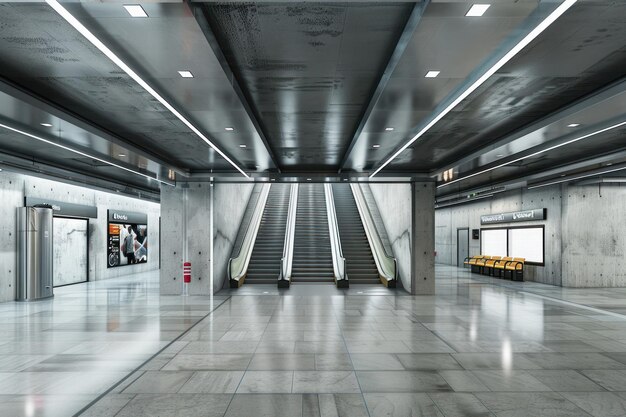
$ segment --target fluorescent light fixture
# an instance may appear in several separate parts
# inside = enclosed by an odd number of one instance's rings
[[[537,26],[501,58],[487,71],[438,114],[414,136],[370,175],[370,179],[375,176],[400,154],[444,117],[473,92],[477,89],[494,74],[536,38],[563,14],[577,2],[577,0],[564,0],[560,5]]]
[[[307,181],[311,181],[311,178],[307,178]]]
[[[385,131],[394,131],[394,127],[387,127],[386,126]]]
[[[620,167],[609,170],[582,175],[570,178],[566,178],[561,180],[554,181],[536,185],[527,187],[527,189],[531,189],[554,185],[562,183],[591,177],[596,176],[600,176],[606,174],[623,170],[626,170],[626,167]]]
[[[580,126],[580,124],[578,123],[570,123],[572,124],[568,124],[567,127],[570,128],[574,128]]]
[[[372,148],[380,148],[380,145],[379,144],[376,144],[372,145]]]
[[[163,184],[172,185],[172,184],[151,176],[115,163],[109,161],[86,153],[61,144],[27,132],[4,124],[0,123],[0,127],[22,135],[60,148],[74,153],[103,163],[143,177],[163,183]]]
[[[240,144],[239,147],[241,148],[245,148],[248,146],[244,144]]]
[[[49,123],[40,123],[41,126],[48,127],[52,127],[53,125]]]
[[[125,157],[128,155],[124,154],[120,153],[119,155],[118,153],[118,157]]]
[[[147,13],[145,11],[142,7],[141,5],[123,5],[123,6],[129,14],[132,17],[137,18],[148,17]]]
[[[473,4],[465,16],[470,17],[479,17],[484,15],[484,14],[490,6],[490,4]]]
[[[547,148],[543,150],[521,157],[493,167],[474,173],[437,186],[439,188],[485,173],[511,164],[522,160],[526,158],[530,158],[538,155],[558,148],[567,145],[590,137],[598,134],[606,132],[620,127],[626,125],[626,121],[624,121],[619,123],[593,132]]]
[[[425,75],[425,78],[436,78],[440,73],[440,71],[430,70],[432,71],[428,71]]]
[[[225,129],[224,127],[225,131],[234,131],[234,128],[232,127],[225,127]]]
[[[52,8],[72,26],[105,55],[129,76],[134,80],[165,107],[193,132],[213,149],[245,177],[250,178],[243,170],[213,143],[196,127],[188,120],[175,108],[158,93],[134,71],[70,13],[56,0],[45,0]]]
[[[503,154],[497,154],[496,157],[500,158],[504,156]]]
[[[183,78],[194,78],[193,74],[189,71],[183,70],[185,71],[178,71],[179,75]]]

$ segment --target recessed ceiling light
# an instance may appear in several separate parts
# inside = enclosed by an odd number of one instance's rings
[[[379,144],[375,144],[371,146],[374,148],[380,148],[380,145]]]
[[[607,166],[611,166],[613,164],[609,162],[609,163],[604,164]]]
[[[40,123],[41,126],[48,127],[52,127],[53,125],[49,123]]]
[[[188,70],[184,70],[182,71],[178,71],[179,75],[183,78],[194,78],[193,74],[189,71]]]
[[[483,15],[487,10],[490,6],[490,4],[473,4],[469,10],[466,14],[467,17],[478,17],[483,16]]]
[[[343,181],[348,181],[348,179],[344,179]]]
[[[564,177],[566,176],[566,174],[562,174],[559,176]]]
[[[239,147],[241,148],[245,148],[248,146],[244,144],[240,144]]]
[[[225,131],[234,131],[234,128],[232,127],[225,127]]]
[[[387,127],[386,126],[385,131],[394,131],[394,127]]]
[[[436,78],[440,73],[440,71],[432,70],[430,71],[429,71],[425,74],[425,78]]]
[[[570,123],[572,124],[568,124],[567,127],[572,128],[574,128],[580,126],[580,123]]]
[[[307,181],[311,181],[311,178],[307,178]]]
[[[141,5],[125,5],[123,6],[130,15],[132,17],[138,18],[141,17],[148,17],[147,13],[145,11],[142,7]]]
[[[123,154],[121,153],[117,155],[120,157],[126,157],[126,154]]]
[[[499,154],[495,156],[497,157],[500,158],[498,157],[502,157],[505,155],[501,154]]]

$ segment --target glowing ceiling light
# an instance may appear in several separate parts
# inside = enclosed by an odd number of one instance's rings
[[[436,78],[440,73],[440,71],[436,71],[433,70],[429,71],[425,74],[425,78]]]
[[[473,4],[465,16],[470,17],[479,17],[484,15],[484,14],[490,6],[490,4]]]
[[[131,17],[139,18],[143,18],[148,17],[147,13],[145,11],[142,7],[141,5],[126,5],[122,6],[124,7]]]

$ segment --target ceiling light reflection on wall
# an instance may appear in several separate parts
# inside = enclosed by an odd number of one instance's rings
[[[473,4],[465,16],[470,17],[480,17],[484,15],[484,14],[490,6],[490,4]]]
[[[234,131],[234,128],[232,127],[225,127],[225,129],[224,127],[225,131]]]
[[[193,74],[189,71],[185,70],[181,71],[178,71],[179,75],[183,78],[194,78]]]
[[[48,127],[52,127],[53,125],[49,123],[40,123],[41,126]]]
[[[372,145],[372,148],[380,148],[380,145],[379,144],[376,144]]]
[[[131,17],[138,18],[143,18],[148,17],[147,13],[145,11],[142,7],[141,5],[126,5],[122,6],[124,7]]]
[[[385,131],[394,131],[394,127],[387,127],[386,126]]]
[[[572,124],[568,124],[567,127],[570,128],[574,128],[580,126],[580,124],[578,123],[570,123]]]
[[[503,56],[490,68],[460,94],[447,106],[442,110],[415,135],[370,175],[370,179],[375,176],[400,154],[410,146],[457,106],[501,68],[514,57],[576,3],[578,0],[564,0],[561,4],[530,32]]]
[[[239,147],[241,148],[245,148],[248,146],[244,144],[240,144]]]
[[[440,73],[440,71],[432,70],[430,71],[429,71],[425,74],[425,78],[436,78]]]

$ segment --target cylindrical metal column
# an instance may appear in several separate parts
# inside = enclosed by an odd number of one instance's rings
[[[30,207],[20,207],[17,212],[18,265],[17,276],[17,301],[36,300],[53,296],[53,214],[52,208]]]

